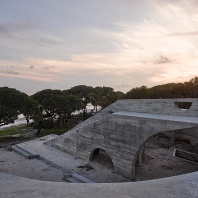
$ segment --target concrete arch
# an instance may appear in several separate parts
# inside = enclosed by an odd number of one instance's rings
[[[198,127],[194,127],[190,129],[176,130],[175,133],[175,140],[178,141],[185,142],[191,144],[195,149],[198,143]]]
[[[161,132],[156,134],[156,138],[161,138],[161,137],[169,139],[172,137],[172,131],[168,131],[170,132]]]
[[[152,137],[157,134],[159,133],[157,133],[151,136],[142,143],[138,150],[137,150],[135,155],[133,159],[132,166],[131,177],[132,181],[134,181],[136,177],[135,176],[135,167],[138,157],[143,153],[141,153],[144,147],[146,142]]]
[[[144,149],[145,143],[149,141],[149,139],[150,139],[155,136],[159,134],[162,134],[166,136],[167,137],[172,139],[172,143],[173,145],[178,136],[185,137],[186,140],[189,141],[190,144],[195,147],[193,144],[192,136],[191,138],[188,133],[187,134],[186,129],[180,129],[178,130],[169,131],[159,132],[155,133],[151,135],[144,141],[143,142],[137,150],[135,155],[133,159],[132,169],[131,173],[132,177],[131,177],[133,182],[135,179],[135,166],[138,159],[138,157],[140,157],[144,151]],[[192,130],[195,128],[192,128],[188,130]],[[174,134],[177,133],[177,135]]]
[[[144,151],[144,149],[145,143],[149,141],[149,139],[150,139],[155,136],[159,134],[162,134],[169,138],[171,138],[171,134],[174,134],[174,131],[162,131],[164,132],[159,131],[161,132],[156,132],[149,135],[140,145],[138,149],[137,149],[133,159],[132,167],[131,176],[133,182],[135,179],[135,166],[138,158],[139,156],[139,162],[141,159],[140,157]]]
[[[94,148],[91,152],[89,156],[89,161],[92,161],[93,159],[94,154],[97,152],[99,156],[99,154],[100,150],[104,151],[111,161],[113,165],[113,169],[115,167],[112,157],[109,153],[109,152],[106,151],[106,149],[98,147],[96,148]]]
[[[182,129],[186,130],[194,147],[198,147],[198,123],[197,119],[198,113],[198,99],[185,99],[152,99],[130,100],[119,100],[116,102],[105,108],[90,118],[78,125],[69,132],[50,141],[49,144],[84,160],[89,160],[92,156],[95,149],[99,148],[103,149],[108,153],[112,160],[115,172],[131,179],[132,172],[132,167],[134,166],[137,156],[143,145],[149,138],[158,133],[164,133],[173,132]],[[182,110],[175,106],[175,101],[178,104],[186,102],[192,102],[192,106],[187,110]],[[107,113],[111,110],[111,114]]]

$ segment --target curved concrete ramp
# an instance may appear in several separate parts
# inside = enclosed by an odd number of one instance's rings
[[[194,198],[198,197],[198,172],[183,175],[161,179],[153,180],[142,182],[129,183],[99,184],[73,184],[58,182],[50,182],[34,180],[10,175],[0,172],[0,197],[3,198],[44,198],[42,197],[51,198],[67,197],[70,198]]]

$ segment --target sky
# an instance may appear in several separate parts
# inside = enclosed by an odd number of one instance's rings
[[[116,91],[126,92],[135,87],[139,87],[143,85],[150,87],[166,83],[175,82],[185,82],[198,75],[198,0],[13,0],[0,0],[0,87],[6,86],[15,88],[28,94],[33,94],[44,89],[59,89],[64,90],[78,85],[99,86],[107,86],[112,87]]]

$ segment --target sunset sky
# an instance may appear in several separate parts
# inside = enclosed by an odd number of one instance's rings
[[[198,74],[198,0],[0,0],[0,87],[6,86],[15,88],[28,94],[32,94],[43,89],[68,89],[76,85],[103,86],[108,86],[112,87],[117,91],[119,90],[125,92],[134,87],[145,85],[149,87],[160,84],[172,82],[181,82],[188,81]]]

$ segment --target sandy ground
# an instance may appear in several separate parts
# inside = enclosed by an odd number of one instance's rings
[[[63,172],[50,166],[46,164],[40,160],[36,159],[33,159],[29,160],[13,151],[9,151],[1,147],[0,152],[0,171],[14,175],[25,177],[32,179],[50,181],[63,182]]]
[[[178,143],[172,146],[169,139],[161,138],[157,141],[156,138],[152,138],[145,144],[145,152],[141,166],[136,166],[136,181],[153,179],[165,177],[187,173],[191,172],[198,171],[198,164],[194,164],[177,158],[172,157],[174,148],[178,148],[184,150],[196,153],[198,153],[192,146],[188,144]],[[63,182],[63,172],[50,166],[46,164],[42,161],[37,159],[33,159],[29,160],[14,152],[1,148],[0,151],[0,171],[11,174],[34,179],[50,181],[54,181]],[[87,165],[87,162],[80,160],[76,160],[73,164],[73,170],[96,182],[126,182],[130,180],[119,175],[114,173],[112,161],[102,151],[99,156],[95,157],[94,160]]]
[[[163,138],[159,138],[159,140],[158,140],[154,137],[153,137],[147,141],[145,147],[145,155],[143,155],[142,161],[142,165],[140,166],[136,166],[136,181],[155,179],[177,175],[188,173],[198,171],[198,164],[197,164],[183,160],[182,159],[173,157],[173,153],[174,149],[175,148],[194,153],[198,154],[198,150],[194,149],[190,144],[176,142],[173,146],[170,139]]]

